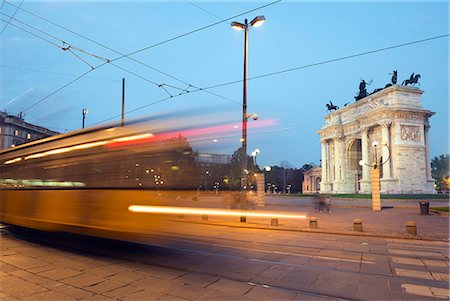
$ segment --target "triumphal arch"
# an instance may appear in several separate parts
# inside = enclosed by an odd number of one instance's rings
[[[417,88],[394,84],[375,93],[367,95],[344,107],[331,112],[324,117],[326,123],[319,132],[322,152],[321,160],[322,170],[322,180],[320,184],[320,193],[371,193],[371,171],[376,163],[380,173],[381,193],[390,194],[415,193],[434,193],[434,182],[431,176],[429,145],[429,119],[434,113],[423,108],[421,101],[421,97],[424,91]]]

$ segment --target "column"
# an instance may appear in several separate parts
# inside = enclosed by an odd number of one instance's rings
[[[321,157],[322,161],[321,160],[322,168],[322,178],[321,182],[324,183],[328,182],[328,176],[327,178],[328,173],[327,171],[328,167],[327,150],[327,144],[325,140],[324,139],[321,143],[322,151]]]
[[[427,180],[432,180],[431,169],[430,153],[429,142],[429,133],[428,133],[430,126],[431,125],[425,124],[424,129],[424,142],[426,149],[425,158],[426,170],[426,174]]]
[[[360,180],[366,181],[370,181],[370,171],[371,167],[367,165],[366,164],[370,164],[373,162],[369,162],[369,155],[368,150],[369,152],[368,141],[368,129],[366,128],[362,130],[361,147],[362,145],[362,160],[366,163],[362,167],[362,179]]]
[[[341,146],[341,139],[337,138],[335,138],[334,141],[334,150],[335,154],[334,156],[335,178],[335,182],[340,182],[341,180],[341,168],[342,162],[340,154]]]
[[[391,169],[390,148],[390,140],[389,129],[390,123],[384,123],[382,124],[381,125],[382,129],[381,130],[381,135],[382,159],[384,164],[382,165],[383,171],[383,179],[390,179],[391,177]]]

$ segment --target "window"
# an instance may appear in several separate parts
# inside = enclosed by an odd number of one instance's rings
[[[15,130],[14,133],[15,136],[19,136],[19,130]]]
[[[27,133],[27,139],[31,140],[29,139],[31,139],[31,134],[29,133]]]

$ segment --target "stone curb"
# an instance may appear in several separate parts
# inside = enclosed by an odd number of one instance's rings
[[[362,232],[339,230],[318,229],[300,228],[296,229],[294,228],[275,226],[253,225],[230,222],[230,223],[213,222],[189,221],[186,220],[185,222],[197,224],[205,224],[217,226],[240,228],[254,229],[269,230],[282,231],[299,232],[312,233],[331,234],[351,236],[371,237],[384,238],[390,238],[412,240],[435,241],[444,242],[448,242],[450,239],[442,239],[436,238],[426,237],[419,235],[399,234],[380,233],[372,232]]]

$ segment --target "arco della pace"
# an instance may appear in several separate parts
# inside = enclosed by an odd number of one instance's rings
[[[421,97],[424,92],[418,88],[398,85],[391,86],[369,95],[340,109],[331,112],[325,116],[326,123],[320,131],[322,174],[320,185],[320,193],[371,193],[372,189],[371,172],[375,161],[379,169],[380,181],[380,192],[386,194],[402,194],[435,193],[431,171],[429,145],[429,119],[434,113],[423,108],[421,101]]]

